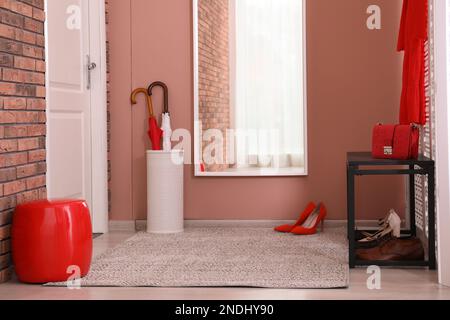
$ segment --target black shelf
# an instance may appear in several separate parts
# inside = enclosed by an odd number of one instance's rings
[[[370,266],[375,265],[381,267],[427,267],[431,268],[429,263],[430,262],[421,260],[422,261],[375,261],[359,260],[355,260],[355,266]]]
[[[353,152],[347,154],[347,199],[348,221],[349,255],[349,263],[351,268],[358,266],[371,266],[369,265],[400,267],[428,267],[432,270],[436,270],[435,223],[435,162],[427,157],[421,156],[416,160],[393,160],[373,159],[371,152]],[[429,255],[427,261],[368,261],[356,259],[356,224],[355,201],[355,176],[372,176],[375,175],[405,175],[409,176],[410,223],[409,230],[403,230],[401,234],[407,234],[413,236],[417,236],[416,223],[415,192],[415,175],[424,175],[428,176],[428,222],[429,227],[428,234],[428,249]],[[404,167],[396,169],[390,168],[398,166]]]

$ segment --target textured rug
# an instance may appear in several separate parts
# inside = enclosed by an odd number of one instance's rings
[[[297,236],[276,233],[270,228],[234,228],[218,227],[216,228],[188,228],[185,233],[173,235],[156,235],[140,233],[118,246],[95,258],[89,275],[82,280],[82,286],[99,287],[248,287],[273,288],[343,288],[349,285],[348,248],[344,228],[329,228],[325,232],[312,236]],[[54,286],[66,285],[57,283],[47,285]]]

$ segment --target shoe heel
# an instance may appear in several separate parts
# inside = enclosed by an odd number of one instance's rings
[[[325,231],[325,222],[323,218],[320,224],[320,231],[323,232]]]

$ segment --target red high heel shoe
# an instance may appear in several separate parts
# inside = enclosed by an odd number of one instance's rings
[[[296,227],[302,224],[311,214],[314,210],[315,210],[316,206],[313,202],[310,202],[297,221],[292,225],[288,224],[279,226],[273,229],[276,231],[284,233],[289,233]]]
[[[321,202],[317,207],[307,218],[304,223],[294,228],[290,233],[297,235],[311,235],[316,234],[319,224],[321,224],[321,228],[323,232],[324,226],[324,221],[327,215],[327,211],[324,205]]]

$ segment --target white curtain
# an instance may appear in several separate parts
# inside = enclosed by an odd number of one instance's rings
[[[260,166],[284,167],[300,166],[304,156],[304,99],[303,40],[303,0],[235,0],[234,7],[235,66],[234,115],[236,134],[236,154],[239,167]]]

